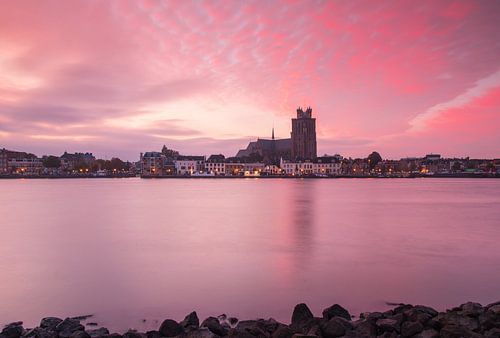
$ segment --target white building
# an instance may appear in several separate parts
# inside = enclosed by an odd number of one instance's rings
[[[298,162],[294,162],[288,161],[281,159],[280,166],[283,172],[287,175],[297,176],[310,175],[326,175],[331,176],[340,175],[341,171],[341,164],[340,160],[336,157],[332,156],[322,156],[324,157],[319,157],[313,161]]]
[[[177,175],[190,175],[196,172],[205,172],[205,156],[179,156],[174,162]]]

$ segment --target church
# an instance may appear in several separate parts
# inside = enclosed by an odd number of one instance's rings
[[[312,108],[309,107],[304,111],[300,106],[297,110],[297,117],[292,119],[292,127],[291,138],[283,139],[275,139],[274,134],[274,127],[273,129],[271,139],[258,139],[249,143],[246,149],[239,150],[236,156],[238,158],[258,158],[267,164],[278,164],[280,159],[297,161],[314,160],[317,156],[316,131],[316,119],[312,117]]]

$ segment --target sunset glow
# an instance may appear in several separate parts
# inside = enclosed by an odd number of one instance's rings
[[[390,158],[417,156],[436,151],[447,156],[500,157],[500,1],[356,1],[42,1],[0,1],[0,147],[45,154],[61,154],[65,151],[89,151],[99,156],[137,160],[141,151],[160,150],[163,144],[187,154],[224,153],[230,157],[257,137],[270,137],[273,125],[278,138],[290,137],[290,120],[298,106],[312,106],[317,119],[318,153],[366,157],[373,149]]]

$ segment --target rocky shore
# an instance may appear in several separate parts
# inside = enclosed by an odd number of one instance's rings
[[[0,333],[0,338],[18,338],[22,337],[45,338],[154,338],[169,337],[192,338],[231,337],[293,338],[310,337],[407,337],[424,338],[443,337],[447,338],[474,337],[500,337],[500,302],[483,306],[477,303],[469,302],[444,312],[439,312],[429,307],[420,305],[399,304],[392,309],[384,312],[361,313],[358,319],[354,320],[352,315],[340,305],[335,304],[323,311],[321,317],[315,317],[306,304],[297,304],[293,310],[290,325],[281,323],[273,319],[242,320],[224,315],[207,318],[200,323],[196,312],[189,313],[181,323],[171,319],[164,319],[157,331],[139,332],[131,329],[123,334],[111,333],[104,327],[96,328],[97,323],[86,323],[93,328],[85,327],[81,322],[86,317],[76,317],[63,319],[52,317],[43,318],[37,328],[24,328],[22,322],[16,322],[6,325]]]

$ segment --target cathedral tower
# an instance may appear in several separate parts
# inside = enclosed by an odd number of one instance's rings
[[[291,150],[292,160],[314,160],[317,156],[317,149],[315,124],[316,119],[312,117],[312,109],[309,107],[304,111],[300,106],[297,110],[297,118],[292,118],[292,130],[291,134],[292,148]]]

